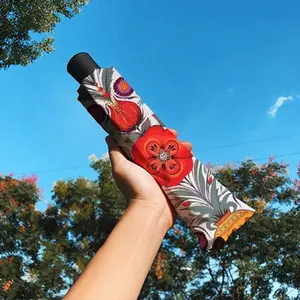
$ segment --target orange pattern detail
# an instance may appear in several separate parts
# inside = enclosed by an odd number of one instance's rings
[[[243,225],[252,217],[254,213],[253,211],[245,210],[238,210],[231,213],[231,212],[226,213],[217,223],[218,226],[215,235],[215,239],[219,237],[220,237],[226,242],[233,231],[237,230]]]

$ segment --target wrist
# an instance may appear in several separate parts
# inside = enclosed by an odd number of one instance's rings
[[[173,215],[172,211],[167,202],[165,204],[165,208],[161,205],[157,205],[154,203],[152,203],[147,200],[135,199],[131,199],[128,206],[127,210],[134,211],[142,216],[143,217],[148,219],[146,220],[151,220],[162,230],[166,232],[172,227],[173,223]],[[165,198],[164,201],[166,201]]]

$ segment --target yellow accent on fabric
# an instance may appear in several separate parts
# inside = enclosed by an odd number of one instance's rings
[[[237,210],[227,215],[226,218],[222,218],[222,222],[218,222],[218,226],[217,230],[215,234],[215,239],[219,237],[220,237],[226,242],[233,231],[237,230],[243,225],[252,217],[254,213],[253,211],[245,210]]]

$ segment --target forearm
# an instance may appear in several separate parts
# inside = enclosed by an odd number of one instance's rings
[[[118,300],[137,299],[142,286],[157,252],[161,244],[162,240],[168,229],[168,225],[154,212],[145,205],[132,205],[127,210],[105,243],[90,262],[86,269],[64,299],[67,300],[90,300],[99,299]]]

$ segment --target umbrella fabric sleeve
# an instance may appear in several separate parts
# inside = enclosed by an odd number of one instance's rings
[[[149,172],[162,188],[177,212],[187,226],[198,236],[201,249],[208,251],[215,248],[217,241],[224,244],[232,232],[240,228],[247,220],[251,218],[255,211],[243,202],[236,198],[234,194],[216,180],[211,172],[185,148],[183,144],[162,123],[147,105],[143,103],[140,97],[121,75],[113,68],[97,69],[83,80],[78,91],[79,95],[78,99],[108,134],[110,134],[127,156],[131,160]]]

